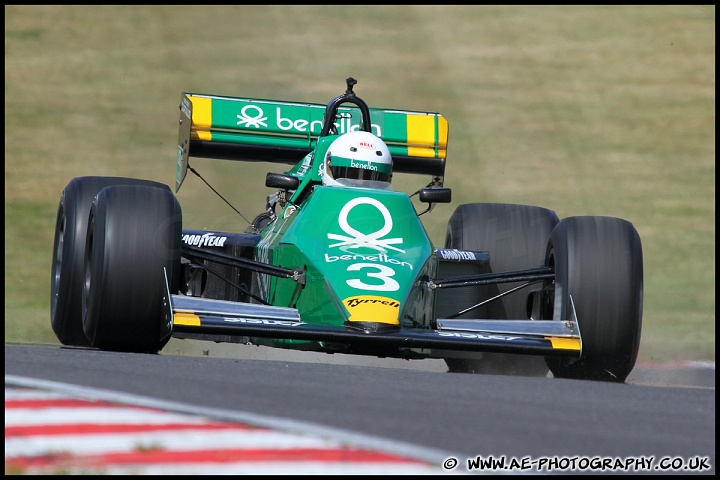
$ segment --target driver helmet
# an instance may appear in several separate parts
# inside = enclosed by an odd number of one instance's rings
[[[388,147],[380,138],[371,133],[364,131],[355,131],[341,135],[331,143],[327,151],[323,165],[322,180],[323,185],[330,186],[372,186],[382,188],[388,188],[392,178],[392,158]]]

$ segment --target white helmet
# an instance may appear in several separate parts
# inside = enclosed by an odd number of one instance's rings
[[[324,185],[333,186],[353,186],[368,185],[368,181],[375,182],[383,182],[372,186],[388,188],[392,178],[392,157],[386,144],[378,137],[366,131],[353,131],[340,136],[331,143],[327,151],[323,165],[322,174],[322,181]]]

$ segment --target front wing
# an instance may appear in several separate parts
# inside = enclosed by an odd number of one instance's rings
[[[339,343],[364,347],[425,348],[468,351],[560,356],[581,358],[581,339],[575,318],[565,321],[437,319],[437,329],[403,329],[394,333],[368,333],[350,330],[340,326],[326,326],[302,322],[297,309],[184,296],[172,294],[168,303],[172,335],[180,337],[184,334],[232,338],[249,337],[304,340]]]

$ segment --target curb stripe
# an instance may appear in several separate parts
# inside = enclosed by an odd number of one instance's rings
[[[73,474],[97,472],[105,474],[231,473],[236,474],[263,474],[284,472],[288,474],[314,473],[319,474],[383,474],[399,473],[430,474],[443,473],[439,466],[433,466],[427,461],[312,435],[281,431],[273,428],[232,421],[218,420],[185,413],[176,413],[150,407],[81,399],[73,396],[24,387],[10,387],[5,385],[5,473],[42,474],[63,472]]]
[[[120,453],[78,457],[64,453],[35,457],[22,457],[15,463],[28,467],[42,467],[53,466],[59,461],[75,460],[77,466],[85,468],[97,468],[112,464],[116,465],[168,463],[178,464],[206,462],[217,463],[250,462],[269,462],[273,461],[292,462],[304,461],[319,462],[351,462],[359,464],[368,463],[419,463],[391,455],[364,450],[314,449],[303,449],[299,448],[288,450],[245,449],[201,450],[188,452],[184,451],[155,451]],[[9,462],[15,462],[12,457]]]

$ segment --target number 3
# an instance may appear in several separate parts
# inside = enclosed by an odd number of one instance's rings
[[[376,269],[378,272],[366,272],[366,275],[381,280],[382,284],[377,285],[365,283],[359,279],[355,279],[347,280],[346,283],[353,288],[376,291],[397,291],[400,287],[399,283],[395,280],[391,278],[395,273],[393,269],[383,265],[379,265],[368,263],[357,263],[350,265],[347,269],[347,271],[357,271],[366,268]]]

